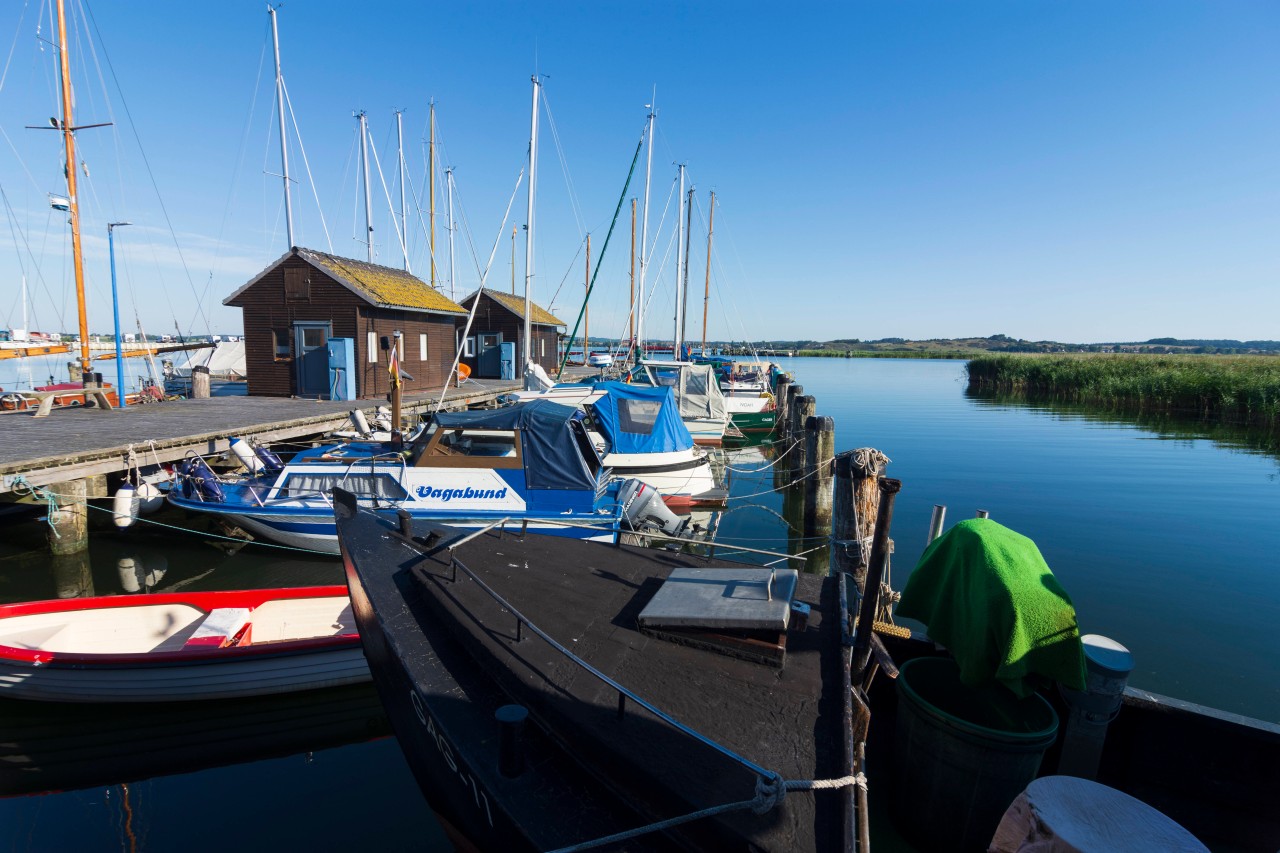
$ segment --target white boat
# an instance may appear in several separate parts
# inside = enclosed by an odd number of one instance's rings
[[[163,702],[242,698],[355,684],[370,680],[345,587],[324,586],[287,589],[173,593],[50,600],[0,606],[0,697],[53,702]]]

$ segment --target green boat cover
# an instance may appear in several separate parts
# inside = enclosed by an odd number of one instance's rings
[[[958,663],[962,682],[973,687],[998,681],[1022,698],[1033,693],[1041,676],[1075,690],[1085,690],[1085,660],[1074,607],[1032,540],[989,519],[968,519],[957,524],[929,545],[909,578],[895,613],[927,624],[929,637],[947,648]]]

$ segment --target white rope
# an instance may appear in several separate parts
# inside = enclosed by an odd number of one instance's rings
[[[551,853],[574,853],[597,848],[628,840],[704,818],[749,809],[760,816],[782,804],[787,791],[833,790],[852,786],[867,790],[867,780],[863,773],[833,779],[811,780],[784,780],[776,773],[768,778],[757,776],[755,795],[752,799],[710,807],[688,814],[557,849]]]
[[[745,469],[740,469],[726,464],[725,469],[732,472],[746,474],[763,472],[775,466],[800,444],[800,439],[794,439],[790,447],[783,451],[773,460],[764,465],[757,468]]]
[[[831,457],[814,466],[814,469],[803,475],[781,486],[752,494],[736,496],[731,496],[730,500],[740,500],[764,495],[780,491],[791,487],[814,475],[825,466],[829,465],[833,461],[835,457]]]

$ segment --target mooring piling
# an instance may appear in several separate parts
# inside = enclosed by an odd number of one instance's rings
[[[934,505],[930,522],[926,545],[930,544],[934,540],[941,534],[945,523],[946,505]]]
[[[805,493],[804,534],[807,539],[821,535],[821,531],[829,530],[832,522],[832,462],[834,443],[834,420],[829,417],[809,416],[806,421],[805,431],[806,461],[804,473]]]

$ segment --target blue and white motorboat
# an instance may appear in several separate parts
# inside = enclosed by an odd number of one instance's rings
[[[603,463],[588,434],[581,411],[546,400],[489,411],[440,413],[410,446],[365,442],[311,448],[285,463],[264,459],[261,468],[250,463],[247,475],[231,478],[217,477],[200,457],[189,457],[180,470],[179,486],[170,491],[169,501],[177,507],[216,516],[270,542],[337,555],[338,547],[330,493],[335,486],[356,494],[360,502],[397,526],[399,514],[475,530],[503,520],[531,532],[586,539],[612,540],[621,522],[635,529],[649,525],[674,536],[685,524],[666,508],[654,489],[643,484],[617,480]]]

